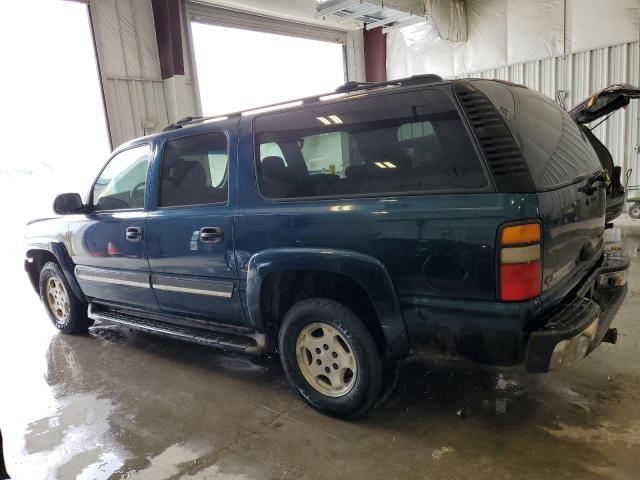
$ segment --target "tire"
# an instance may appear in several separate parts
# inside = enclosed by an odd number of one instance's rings
[[[77,299],[70,287],[59,265],[54,262],[48,262],[41,268],[39,279],[39,288],[41,300],[50,319],[56,328],[63,333],[70,334],[85,332],[94,322],[87,317],[87,304]]]
[[[288,379],[308,404],[323,413],[342,418],[355,418],[367,415],[379,404],[388,383],[388,373],[379,350],[373,337],[369,331],[353,312],[340,303],[325,298],[311,298],[295,304],[286,314],[279,332],[279,349],[281,361]]]
[[[629,216],[635,219],[640,219],[640,204],[638,203],[633,203],[629,208],[628,212]]]
[[[399,376],[399,370],[397,362],[394,360],[383,361],[384,375],[384,380],[382,392],[375,404],[372,411],[383,405],[390,397],[396,387]]]

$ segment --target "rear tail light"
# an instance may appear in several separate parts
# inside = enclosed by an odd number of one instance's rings
[[[541,258],[541,225],[537,222],[503,226],[500,230],[498,238],[499,242],[498,256],[499,274],[499,299],[505,301],[522,301],[531,299],[540,295],[542,271]]]

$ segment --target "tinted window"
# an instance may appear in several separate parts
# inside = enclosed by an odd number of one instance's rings
[[[516,87],[510,87],[500,83],[491,81],[478,81],[473,83],[497,106],[508,112],[518,111],[517,115],[503,115],[504,120],[521,150],[526,161],[533,181],[538,189],[550,189],[573,182],[590,175],[602,168],[596,154],[587,138],[580,130],[579,126],[557,103],[545,96],[531,89]]]
[[[258,179],[262,194],[270,198],[288,198],[364,194],[373,194],[470,189],[483,188],[486,184],[486,179],[480,162],[461,120],[450,99],[443,93],[435,90],[381,95],[365,99],[344,101],[297,111],[276,113],[260,116],[255,121]]]
[[[227,138],[223,133],[207,133],[185,137],[168,141],[165,147],[161,167],[160,206],[174,206],[222,203],[227,201],[228,167]]]
[[[93,188],[92,199],[94,210],[111,210],[137,208],[143,208],[146,178],[150,155],[149,145],[129,149],[119,153],[112,158],[101,173]]]

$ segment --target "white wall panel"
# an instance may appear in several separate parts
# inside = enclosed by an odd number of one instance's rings
[[[365,64],[364,57],[364,48],[363,29],[348,31],[346,35],[345,51],[346,55],[347,81],[357,81],[361,82],[366,80]]]
[[[450,42],[439,39],[437,30],[433,24],[423,25],[419,24],[405,28],[400,31],[392,31],[387,36],[387,77],[391,79],[426,73],[436,74],[445,77],[453,77],[455,70],[455,49],[451,48]]]
[[[507,35],[507,55],[509,64],[540,58],[545,58],[565,53],[564,48],[564,0],[540,0],[533,2],[529,0],[508,0],[507,5],[506,27]]]
[[[606,46],[640,41],[640,0],[464,0],[467,12],[468,38],[466,42],[451,42],[443,44],[441,39],[427,37],[419,43],[413,41],[419,31],[404,29],[389,35],[387,42],[395,47],[387,52],[404,50],[407,61],[387,55],[388,69],[393,72],[403,68],[395,66],[395,62],[424,69],[425,62],[433,66],[433,59],[442,58],[442,64],[429,67],[432,71],[449,72],[450,58],[454,59],[453,75],[462,75],[480,70],[599,48]],[[404,36],[405,48],[398,44],[400,36]],[[426,72],[409,71],[408,75]],[[423,24],[417,28],[427,29]]]
[[[640,41],[640,0],[566,0],[567,22],[566,28],[567,52],[573,52],[599,48],[609,45]]]
[[[454,44],[450,47],[455,50],[454,56],[455,60],[455,73],[469,71],[474,71],[491,66],[506,65],[508,61],[507,40],[507,0],[467,0],[465,4],[467,9],[468,39],[462,48],[455,48]]]

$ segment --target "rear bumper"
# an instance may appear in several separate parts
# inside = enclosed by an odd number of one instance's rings
[[[525,360],[526,371],[533,373],[541,373],[569,366],[584,358],[596,348],[602,341],[610,327],[612,321],[627,293],[626,276],[630,261],[627,255],[619,251],[606,251],[603,255],[603,261],[577,289],[569,297],[572,301],[562,305],[553,311],[546,320],[542,329],[532,332],[529,338]]]

